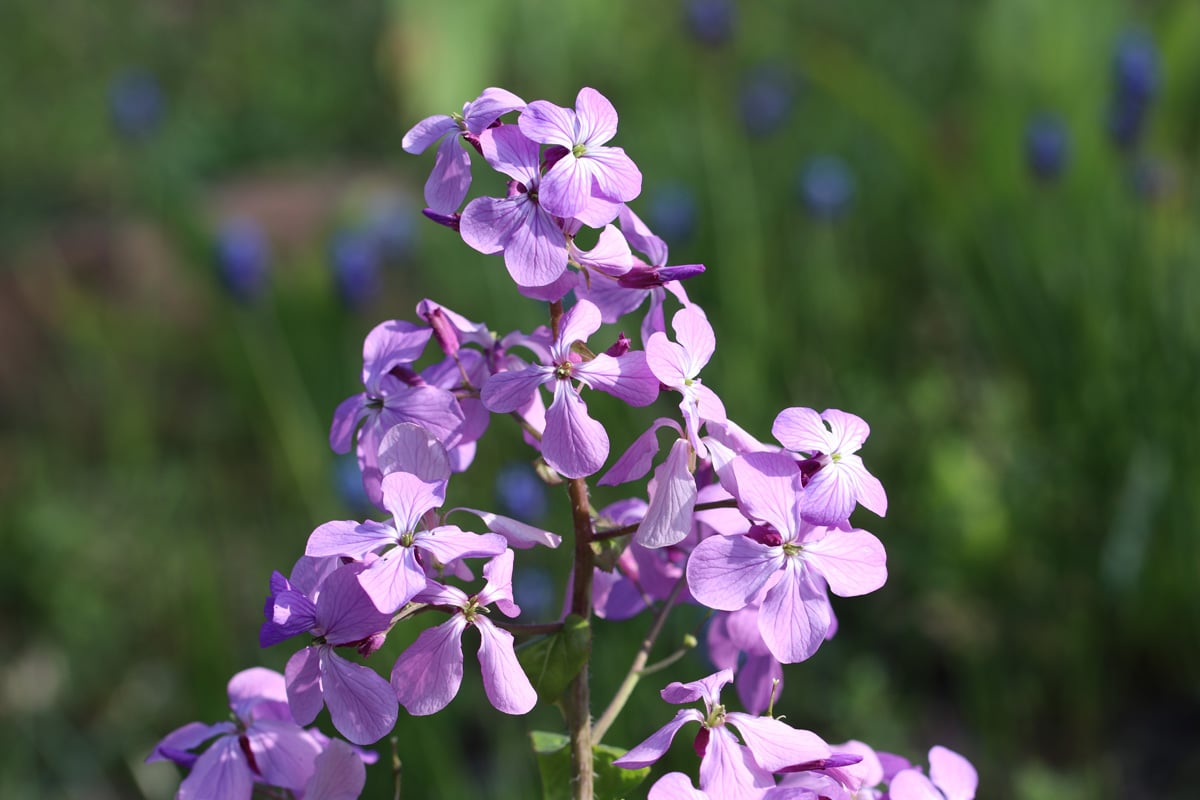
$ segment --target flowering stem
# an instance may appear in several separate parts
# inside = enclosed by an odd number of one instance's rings
[[[675,601],[687,581],[682,575],[674,586],[654,620],[622,683],[618,688],[611,702],[592,727],[592,737],[594,742],[599,743],[628,700],[641,677],[646,671],[645,669],[649,654],[661,632],[668,615],[675,605]]]

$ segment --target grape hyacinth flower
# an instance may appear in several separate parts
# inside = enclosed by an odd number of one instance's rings
[[[841,217],[853,199],[855,192],[855,186],[853,176],[844,161],[836,156],[826,155],[812,158],[803,166],[799,178],[799,191],[801,199],[810,215],[816,219],[826,221],[833,221]]]
[[[1113,59],[1113,91],[1109,113],[1109,131],[1115,144],[1123,150],[1133,150],[1139,141],[1150,105],[1159,88],[1160,78],[1159,56],[1154,41],[1144,31],[1128,31],[1119,40]]]
[[[330,262],[337,294],[349,309],[359,309],[378,293],[380,282],[379,274],[380,268],[379,252],[374,241],[365,231],[347,230],[336,235],[330,249]]]
[[[550,365],[531,365],[523,369],[497,373],[489,378],[482,391],[482,401],[493,412],[506,413],[522,409],[541,385],[552,384],[554,398],[546,414],[546,421],[541,443],[543,457],[549,466],[567,478],[584,477],[598,471],[608,457],[609,440],[604,427],[588,415],[586,405],[572,382],[577,380],[591,388],[606,392],[634,406],[649,405],[658,395],[658,381],[647,367],[644,351],[630,351],[618,357],[600,353],[585,361],[572,350],[576,342],[583,342],[601,326],[600,311],[587,300],[580,300],[561,318],[559,334],[551,347]]]
[[[699,42],[714,46],[723,44],[732,38],[735,18],[735,7],[734,0],[684,0],[684,19],[686,27]]]
[[[259,299],[266,287],[269,262],[269,249],[267,241],[260,227],[249,219],[233,219],[222,225],[215,242],[215,258],[219,279],[231,296],[240,302],[251,303]]]
[[[542,100],[528,104],[517,119],[522,133],[535,142],[565,148],[565,152],[542,177],[539,203],[551,213],[564,219],[575,218],[592,227],[601,227],[616,217],[617,204],[630,201],[641,193],[642,173],[621,148],[605,145],[616,135],[618,118],[614,107],[601,93],[586,86],[577,93],[575,109],[567,109]]]
[[[238,673],[228,683],[228,696],[234,719],[209,725],[197,722],[188,723],[169,734],[157,744],[146,763],[169,760],[191,770],[179,786],[178,800],[201,800],[212,796],[234,800],[250,800],[255,783],[301,791],[315,771],[315,761],[323,750],[319,737],[297,725],[289,710],[284,675],[256,666]],[[199,755],[190,752],[210,739],[212,743]]]
[[[490,560],[484,567],[485,588],[470,598],[459,588],[433,583],[417,597],[417,602],[454,608],[451,618],[438,626],[424,630],[417,639],[396,661],[391,676],[391,684],[401,705],[413,716],[425,716],[441,710],[458,694],[463,674],[462,634],[468,626],[479,630],[481,643],[478,655],[482,670],[485,693],[494,707],[507,714],[524,714],[531,710],[537,701],[536,693],[516,658],[513,635],[493,624],[487,617],[487,606],[494,604],[507,616],[515,618],[521,611],[513,600],[512,585],[513,551],[509,550]]]
[[[783,68],[776,64],[764,64],[756,67],[743,77],[738,100],[738,105],[743,124],[749,134],[755,137],[766,136],[781,128],[786,121],[794,102],[795,91],[794,80]]]
[[[861,458],[856,454],[869,436],[870,429],[866,422],[855,415],[835,409],[828,409],[818,415],[814,409],[795,407],[780,411],[773,424],[772,433],[786,449],[806,455],[806,460],[801,463],[805,493],[804,520],[817,525],[836,525],[848,519],[856,504],[860,503],[869,510],[881,517],[886,516],[887,498],[882,484],[866,470]]]
[[[1033,119],[1027,126],[1025,136],[1025,156],[1030,171],[1038,180],[1051,181],[1057,178],[1064,169],[1069,150],[1067,129],[1059,116],[1044,114]]]
[[[478,142],[478,137],[504,114],[525,107],[524,100],[505,90],[490,86],[473,101],[464,104],[461,114],[430,116],[417,123],[402,138],[402,148],[408,153],[419,154],[440,139],[434,167],[425,185],[424,194],[427,205],[437,214],[448,215],[457,211],[466,197],[471,181],[469,153],[462,148],[457,140],[461,137],[474,144]]]
[[[109,106],[113,126],[119,134],[132,141],[139,141],[150,137],[160,126],[164,111],[164,101],[162,87],[153,73],[138,69],[131,69],[118,74],[110,85],[108,94]]]
[[[661,692],[667,703],[680,704],[702,700],[705,706],[704,714],[695,709],[681,709],[673,720],[612,763],[616,766],[632,769],[650,766],[665,754],[677,732],[688,722],[700,722],[701,728],[694,745],[701,755],[700,786],[703,791],[716,798],[760,797],[763,791],[775,785],[772,773],[793,765],[829,759],[833,754],[829,746],[814,733],[795,729],[777,719],[727,711],[720,701],[720,689],[733,680],[732,670],[725,669],[697,681],[688,683],[672,682]],[[730,725],[737,729],[740,740],[730,731]]]

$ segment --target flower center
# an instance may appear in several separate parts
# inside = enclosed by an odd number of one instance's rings
[[[578,158],[582,157],[587,153],[585,144],[580,143],[573,146],[571,151],[572,155]]]
[[[569,361],[564,361],[557,366],[555,370],[555,378],[562,380],[566,380],[572,377],[573,371],[573,364]]]

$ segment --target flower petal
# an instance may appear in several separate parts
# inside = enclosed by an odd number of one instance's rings
[[[760,800],[764,789],[775,786],[773,777],[755,763],[751,751],[737,742],[730,730],[724,725],[711,730],[707,748],[701,761],[699,776],[701,788],[712,797],[730,800]]]
[[[518,124],[522,133],[530,139],[543,144],[556,144],[570,149],[575,144],[578,131],[575,112],[543,100],[539,100],[528,104],[522,112],[518,120]]]
[[[325,698],[334,726],[346,739],[355,744],[364,745],[375,742],[392,730],[398,718],[397,700],[388,682],[368,667],[350,662],[333,652],[332,648],[322,648],[321,669]]]
[[[536,186],[539,175],[539,145],[524,135],[517,125],[502,125],[482,132],[479,137],[481,151],[485,159],[494,169],[523,184],[528,188]]]
[[[595,145],[601,145],[610,140],[617,134],[618,116],[612,103],[598,91],[590,87],[584,87],[577,93],[575,109],[579,132],[579,142]]]
[[[471,133],[480,135],[501,116],[512,111],[524,108],[526,104],[520,97],[506,90],[496,87],[488,87],[464,110],[464,122]]]
[[[455,697],[460,687],[463,673],[462,633],[467,624],[462,614],[456,614],[447,621],[435,627],[424,630],[396,661],[391,674],[391,684],[401,705],[413,716],[426,716],[440,711]]]
[[[296,652],[288,661],[284,673],[287,685],[288,701],[292,716],[299,725],[306,726],[312,723],[323,708],[324,702],[321,686],[321,681],[319,648],[311,646]]]
[[[178,800],[207,800],[211,798],[221,798],[225,800],[250,800],[254,781],[253,774],[241,749],[237,736],[226,736],[217,740],[206,752],[199,756],[192,770],[182,782],[176,796]]]
[[[887,578],[886,552],[881,542],[873,534],[861,529],[844,530],[840,529],[828,529],[828,533],[818,540],[804,542],[803,558],[811,567],[825,578],[831,591],[842,597],[860,596],[876,590],[885,584]]]
[[[305,788],[304,800],[358,800],[365,786],[366,778],[366,768],[361,756],[352,746],[342,741],[334,739],[329,742],[325,749],[315,760],[315,772]]]
[[[637,529],[634,540],[643,547],[658,548],[674,545],[686,538],[692,527],[692,518],[697,496],[696,482],[688,467],[690,448],[688,440],[680,439],[675,441],[667,458],[655,472],[654,487],[645,516]]]
[[[794,538],[800,524],[800,498],[802,490],[799,470],[791,457],[781,453],[757,452],[745,454],[734,459],[728,466],[736,487],[735,495],[739,506],[749,518],[772,525],[787,542]]]
[[[546,425],[542,440],[542,453],[547,463],[564,477],[571,478],[585,477],[594,473],[602,467],[609,453],[609,440],[603,425],[588,415],[586,405],[568,380],[557,380],[555,384],[554,399],[546,414]]]
[[[452,214],[458,211],[469,190],[471,182],[470,155],[463,147],[460,136],[447,136],[438,147],[434,166],[424,186],[424,197],[428,207],[441,214]]]
[[[631,351],[617,357],[602,353],[595,356],[592,360],[575,365],[574,376],[593,388],[607,393],[637,407],[649,405],[659,396],[659,381],[647,365],[646,354],[641,351]]]
[[[514,651],[514,637],[510,632],[496,627],[486,617],[477,617],[475,625],[481,636],[481,644],[478,654],[485,691],[489,700],[495,708],[505,713],[518,715],[528,713],[537,702],[537,694],[519,663]]]
[[[772,426],[772,435],[787,449],[811,454],[817,452],[831,454],[835,444],[824,422],[814,409],[800,407],[786,408],[778,414]]]
[[[434,115],[420,121],[404,134],[401,144],[404,151],[413,154],[419,154],[443,136],[452,131],[457,132],[458,126],[454,119],[447,115]]]
[[[775,772],[787,766],[828,758],[832,751],[826,742],[810,731],[796,729],[778,719],[767,717],[758,717],[739,712],[729,712],[726,720],[736,728],[742,740],[750,750],[757,764],[770,772]]]
[[[817,587],[795,561],[791,561],[778,583],[767,591],[759,610],[759,629],[767,646],[778,660],[785,664],[801,662],[814,654],[824,640],[831,623],[831,611],[828,599],[822,588]]]
[[[315,770],[315,760],[321,751],[321,746],[313,736],[294,722],[268,719],[257,721],[246,729],[245,735],[250,749],[254,756],[254,762],[263,783],[294,789],[302,789]]]
[[[702,722],[703,716],[695,709],[679,709],[672,720],[645,740],[612,762],[614,766],[618,766],[627,769],[638,769],[652,765],[666,753],[679,729],[685,724],[692,721]]]
[[[959,754],[939,745],[932,748],[929,753],[930,777],[935,785],[942,790],[947,800],[973,800],[978,786],[978,775],[976,770],[968,760]]]
[[[689,588],[697,601],[710,608],[733,611],[746,606],[784,563],[785,557],[780,547],[772,548],[743,536],[714,536],[700,542],[689,557],[686,570]]]
[[[508,413],[519,410],[529,402],[539,385],[553,380],[551,368],[537,365],[522,369],[496,373],[488,378],[482,389],[481,398],[485,406],[491,411],[499,413]]]

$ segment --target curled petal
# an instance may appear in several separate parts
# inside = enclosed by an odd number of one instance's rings
[[[458,130],[457,124],[453,118],[447,115],[435,115],[422,120],[412,127],[404,136],[401,144],[404,151],[413,154],[420,154],[431,145],[449,132]]]
[[[667,459],[655,472],[655,487],[645,516],[635,533],[635,541],[644,547],[659,548],[676,544],[686,538],[692,527],[692,518],[697,496],[696,482],[688,467],[689,455],[689,442],[680,438],[673,445]]]

